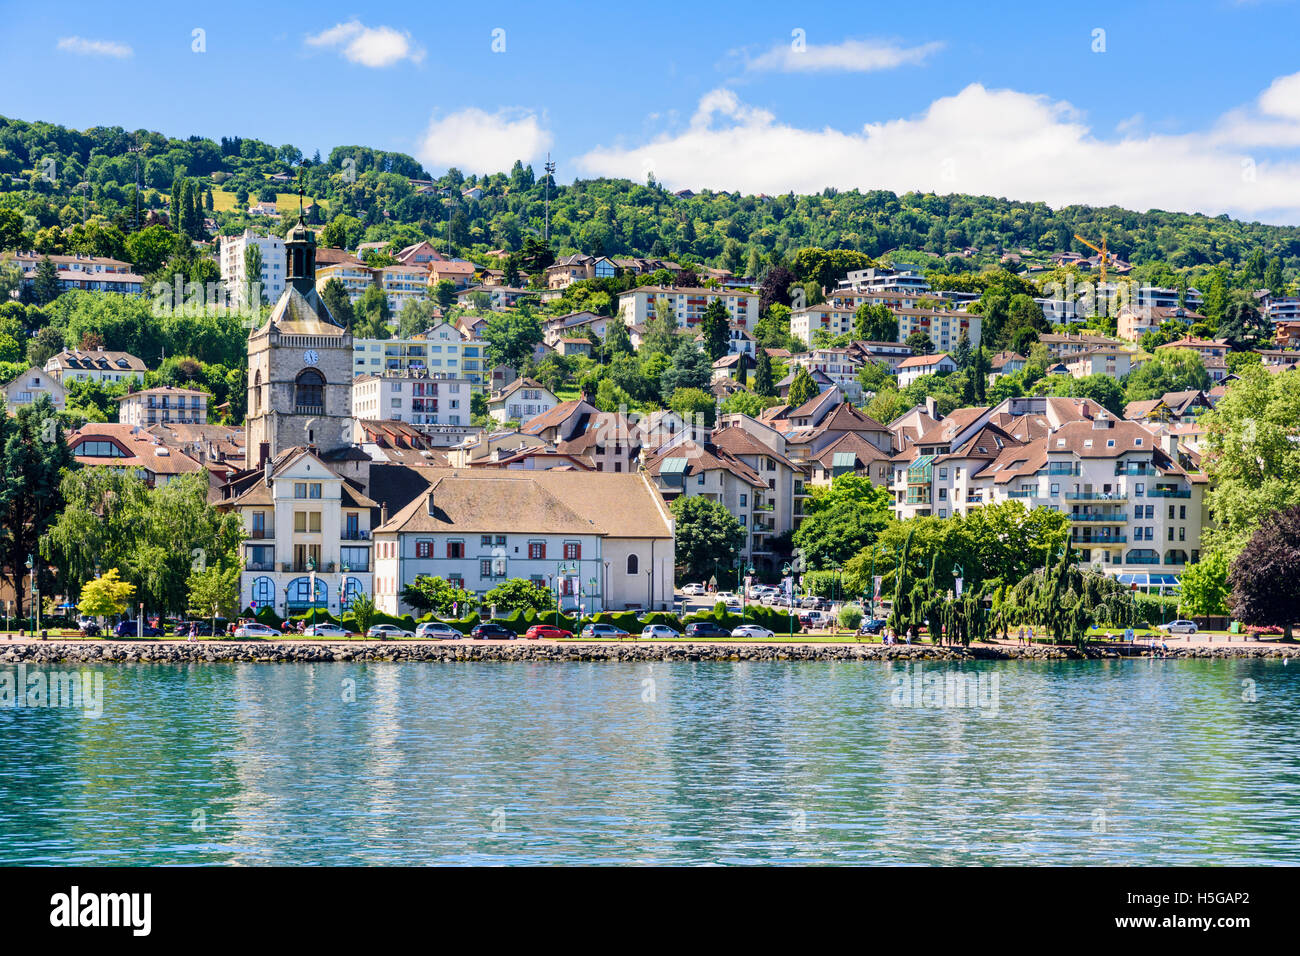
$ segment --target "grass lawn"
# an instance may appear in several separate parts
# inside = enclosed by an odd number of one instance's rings
[[[229,212],[235,209],[236,201],[236,192],[217,188],[212,188],[214,212]],[[281,216],[296,215],[298,207],[298,194],[293,192],[278,192],[276,196],[276,204]],[[329,200],[304,197],[304,206],[314,201],[323,209],[329,209]]]

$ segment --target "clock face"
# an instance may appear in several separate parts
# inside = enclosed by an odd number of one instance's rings
[[[304,352],[303,357],[304,363],[310,366],[314,366],[318,363],[319,359],[318,353],[314,350],[309,349]]]

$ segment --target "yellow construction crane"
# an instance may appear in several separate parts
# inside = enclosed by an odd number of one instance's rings
[[[1100,254],[1100,279],[1102,284],[1106,283],[1107,273],[1107,265],[1109,256],[1107,248],[1106,238],[1103,235],[1101,246],[1099,247],[1085,238],[1078,234],[1074,234],[1074,238]]]

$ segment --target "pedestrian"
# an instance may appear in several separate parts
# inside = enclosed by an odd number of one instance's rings
[[[1019,628],[1018,637],[1018,644],[1023,645],[1025,642],[1025,628],[1022,624]]]
[[[1027,643],[1031,645],[1034,641],[1034,630],[1031,624],[1028,629],[1027,638]]]
[[[912,626],[909,626],[906,633],[906,642],[909,646],[912,642],[914,632]]]

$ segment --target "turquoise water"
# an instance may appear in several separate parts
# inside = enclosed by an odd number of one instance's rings
[[[874,663],[398,664],[127,666],[104,668],[105,713],[96,719],[65,709],[0,709],[0,864],[838,863],[973,864],[1242,864],[1300,862],[1300,667],[1275,662],[1132,660],[1082,663],[1000,662],[959,669],[998,693],[983,708],[894,706],[906,665]],[[927,663],[924,676],[959,672]]]

